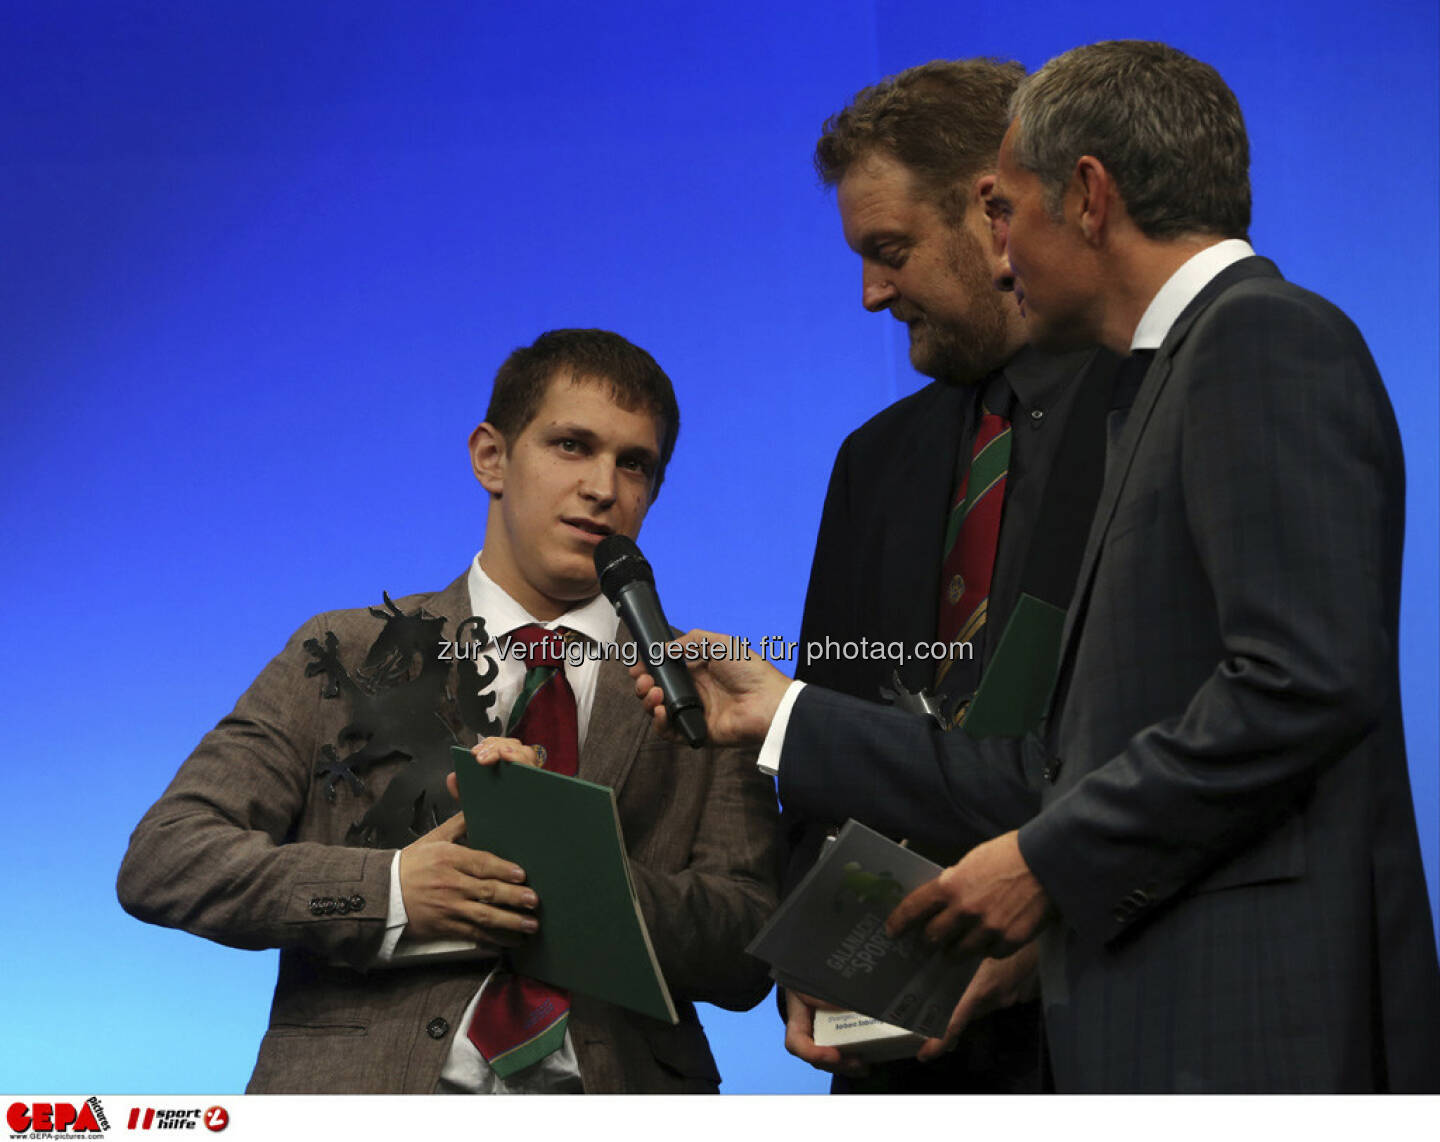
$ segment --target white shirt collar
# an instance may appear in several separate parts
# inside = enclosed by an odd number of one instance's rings
[[[480,565],[480,553],[476,554],[469,571],[468,584],[472,613],[484,619],[487,633],[492,640],[528,624],[537,624],[547,629],[563,626],[601,644],[614,643],[618,626],[618,616],[612,604],[601,594],[572,608],[550,622],[540,622],[489,577]]]
[[[1130,347],[1132,352],[1138,349],[1158,349],[1171,328],[1185,308],[1209,283],[1225,269],[1236,262],[1255,254],[1249,242],[1239,239],[1225,239],[1195,254],[1177,269],[1154,296],[1135,329]]]

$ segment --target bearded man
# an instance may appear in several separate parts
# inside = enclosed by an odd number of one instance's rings
[[[987,211],[1011,96],[1025,73],[1018,63],[940,60],[909,69],[864,90],[826,124],[814,157],[821,181],[835,189],[846,242],[862,259],[863,304],[870,312],[888,311],[908,328],[911,365],[933,382],[880,412],[850,435],[839,449],[824,507],[801,627],[801,646],[838,647],[865,639],[905,648],[900,662],[830,655],[799,664],[798,678],[876,702],[894,685],[893,670],[906,691],[934,693],[947,722],[954,724],[975,691],[1022,590],[1064,609],[1068,604],[1103,474],[1104,426],[1116,359],[1101,350],[1052,357],[1027,346],[1025,323],[1013,296],[996,290],[997,256]],[[867,1068],[856,1059],[812,1041],[814,1009],[805,996],[784,996],[790,1052],[837,1074],[834,1091],[1022,1092],[1040,1089],[1039,1005],[1030,1001],[976,1018],[944,1059]],[[790,885],[812,864],[825,834],[838,824],[789,812],[781,823]],[[1014,957],[1005,1000],[1028,987],[1030,957]],[[939,662],[910,652],[937,642],[965,647]],[[1055,663],[1035,661],[1042,690]],[[848,814],[865,822],[868,806],[858,797]]]

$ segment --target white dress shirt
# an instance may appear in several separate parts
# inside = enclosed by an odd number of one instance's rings
[[[1130,346],[1130,351],[1158,349],[1176,320],[1193,299],[1221,272],[1235,262],[1255,255],[1249,242],[1239,239],[1225,239],[1195,254],[1177,269],[1154,296],[1135,329]]]
[[[549,622],[540,623],[483,571],[478,552],[467,576],[472,613],[484,621],[488,641],[472,653],[488,654],[498,665],[498,674],[487,690],[497,696],[490,713],[503,723],[523,684],[526,666],[518,656],[500,655],[497,642],[524,625],[535,624],[550,630],[563,626],[603,646],[614,643],[619,616],[602,594]],[[459,1019],[437,1089],[441,1093],[559,1093],[582,1090],[578,1064],[568,1029],[561,1049],[505,1079],[495,1074],[468,1038],[467,1031],[479,996],[493,975],[493,968]],[[463,940],[407,941],[404,934],[408,920],[400,884],[400,855],[398,851],[390,869],[390,904],[385,935],[375,966],[399,966],[419,960],[480,960],[495,957],[495,948]],[[576,665],[567,659],[564,670],[576,698],[579,743],[583,748],[593,707],[600,661],[588,655]]]

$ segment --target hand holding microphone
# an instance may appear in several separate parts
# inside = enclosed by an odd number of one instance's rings
[[[690,744],[744,745],[761,743],[790,680],[760,657],[687,653],[694,648],[703,651],[706,644],[734,646],[739,640],[696,630],[674,641],[655,592],[653,572],[631,539],[618,535],[608,537],[597,546],[595,558],[602,589],[638,640],[644,666],[631,667],[631,675],[637,678],[637,694],[653,712],[658,726],[677,728]],[[687,667],[686,658],[695,662],[694,676]]]
[[[637,694],[655,714],[657,725],[675,727],[693,747],[709,741],[721,745],[759,745],[791,680],[760,657],[698,654],[693,677],[685,662],[690,648],[704,649],[704,643],[734,645],[738,640],[696,630],[673,642],[656,593],[651,569],[631,539],[618,535],[608,537],[597,546],[595,558],[602,589],[638,640],[645,667],[633,666],[630,673],[637,678]],[[673,644],[673,653],[666,654],[666,644]]]
[[[690,746],[697,748],[706,743],[707,732],[704,708],[686,665],[665,655],[664,647],[672,641],[671,629],[662,610],[655,587],[653,571],[632,539],[616,533],[597,544],[594,555],[596,570],[603,593],[612,602],[638,642],[641,655],[655,682],[662,689],[669,723],[678,729]]]

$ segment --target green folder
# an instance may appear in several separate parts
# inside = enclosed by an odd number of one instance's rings
[[[960,726],[975,739],[996,736],[1020,737],[1039,726],[1056,676],[1066,611],[1031,595],[1021,594]]]
[[[489,767],[480,766],[466,749],[452,749],[470,846],[513,861],[526,871],[526,882],[539,896],[539,931],[507,955],[517,972],[675,1024],[677,1015],[654,952],[634,889],[611,788],[537,768],[505,762]]]

